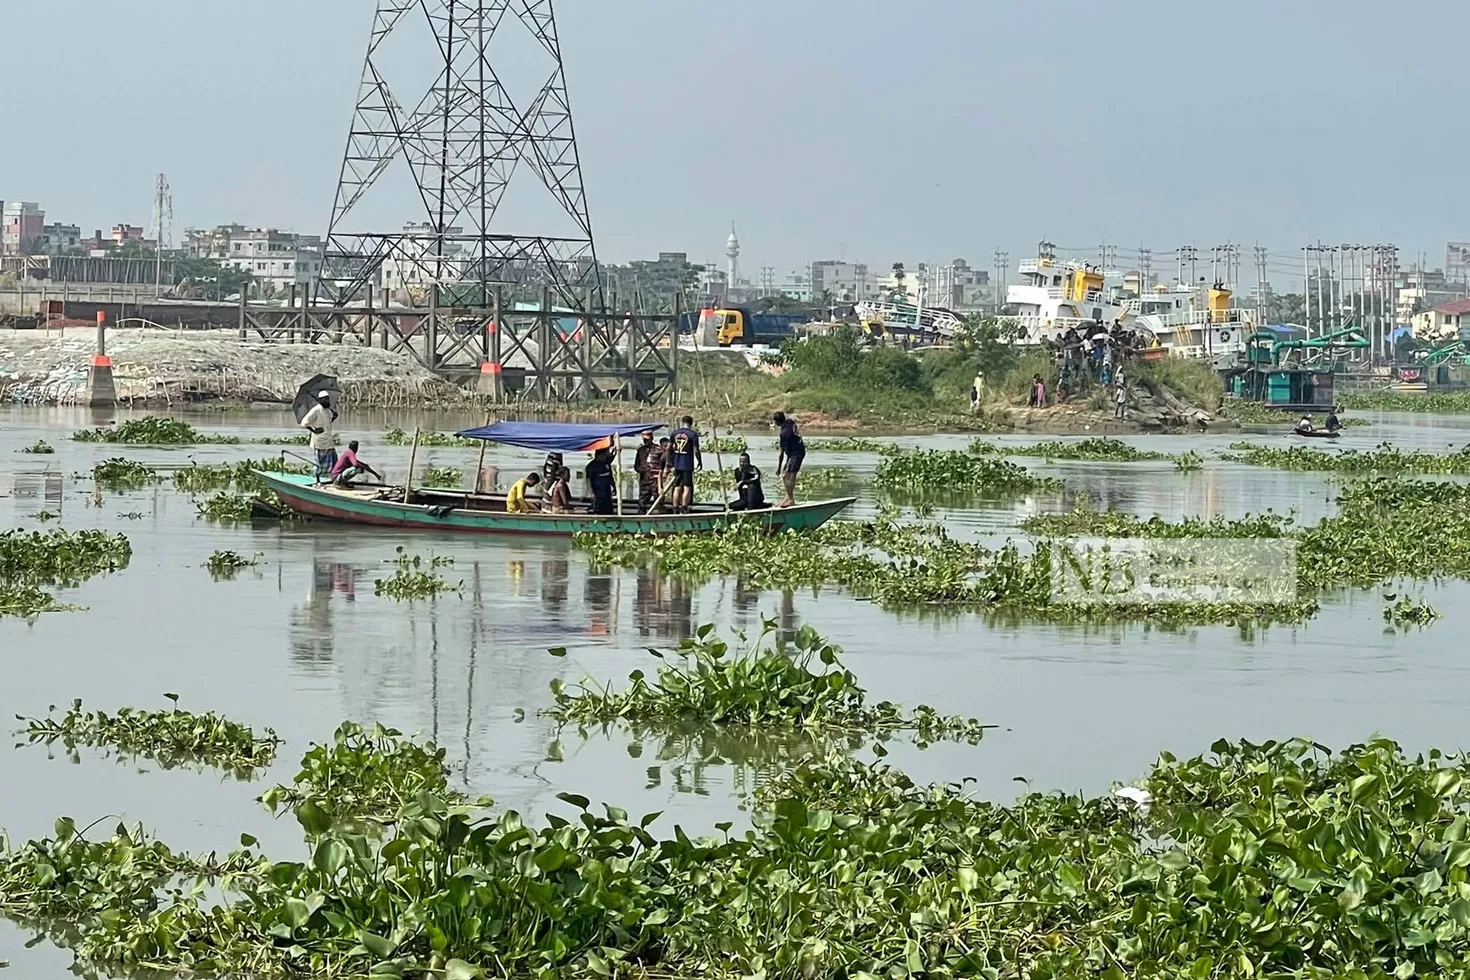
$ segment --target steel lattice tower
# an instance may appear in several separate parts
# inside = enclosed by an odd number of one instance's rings
[[[378,0],[328,233],[321,286],[327,300],[339,306],[360,298],[381,274],[425,286],[437,284],[449,305],[483,305],[496,284],[548,286],[558,302],[577,309],[602,310],[603,299],[552,0]],[[396,231],[380,227],[364,231],[360,204],[385,174],[407,166],[422,206],[421,218]],[[495,216],[512,181],[538,183],[557,219],[570,218],[569,232],[561,237],[506,233]],[[534,58],[545,64],[545,81],[530,102],[516,104],[491,63],[489,47],[493,37],[500,52],[514,42],[517,58]],[[395,35],[419,61],[442,67],[425,93],[402,81],[393,87],[394,61],[384,47]],[[398,97],[407,93],[417,99],[408,111]]]

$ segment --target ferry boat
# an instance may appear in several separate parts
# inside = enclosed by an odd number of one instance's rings
[[[1036,258],[1019,263],[1021,282],[1007,286],[1006,303],[1016,312],[1005,317],[1014,323],[1016,343],[1035,344],[1058,340],[1074,327],[1084,338],[1117,322],[1150,338],[1150,346],[1193,357],[1238,357],[1256,328],[1256,312],[1232,306],[1232,291],[1222,282],[1209,287],[1177,284],[1146,287],[1135,278],[1133,290],[1121,284],[1108,285],[1103,269],[1088,263],[1058,260],[1052,245],[1042,242]]]

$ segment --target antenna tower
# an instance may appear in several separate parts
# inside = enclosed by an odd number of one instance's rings
[[[160,296],[162,291],[162,271],[163,253],[172,248],[171,229],[173,210],[171,190],[166,174],[158,173],[156,180],[154,216],[155,247],[154,251],[155,271],[155,296]]]
[[[342,306],[362,296],[388,266],[398,282],[451,290],[450,304],[485,304],[496,285],[548,288],[557,302],[578,310],[602,311],[604,304],[552,0],[378,0],[329,227],[321,285],[327,301]],[[407,170],[420,207],[417,218],[397,231],[383,226],[367,204],[382,188],[384,175]],[[530,184],[550,220],[569,229],[560,235],[526,234],[527,228],[506,229],[498,212],[510,185]],[[506,65],[535,61],[540,87],[530,98],[513,99],[492,61]],[[427,63],[433,76],[426,89],[408,80]]]

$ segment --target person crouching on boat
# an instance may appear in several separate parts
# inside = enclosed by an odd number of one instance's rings
[[[563,466],[555,476],[547,492],[547,498],[546,511],[550,513],[571,513],[570,485],[571,481],[571,470]]]
[[[364,473],[369,473],[380,483],[384,482],[383,476],[358,456],[359,442],[354,440],[349,442],[347,449],[339,455],[330,475],[334,485],[341,487],[351,486],[354,479]]]
[[[535,512],[538,508],[537,502],[527,499],[527,491],[536,487],[541,483],[541,474],[537,472],[531,472],[521,479],[516,481],[511,487],[506,499],[506,512],[523,514]]]
[[[744,511],[764,509],[769,506],[764,497],[760,470],[752,464],[748,453],[741,453],[734,474],[737,499],[728,504],[731,511]]]
[[[615,513],[613,462],[614,451],[607,448],[602,448],[597,450],[584,471],[592,497],[591,513],[595,515],[610,515]]]
[[[337,462],[337,455],[332,427],[338,416],[330,404],[330,395],[326,390],[317,393],[317,402],[303,417],[300,424],[310,432],[309,444],[316,456],[316,478],[318,483],[330,481]]]
[[[1303,416],[1294,427],[1295,432],[1303,434],[1308,434],[1316,431],[1316,427],[1309,417]]]

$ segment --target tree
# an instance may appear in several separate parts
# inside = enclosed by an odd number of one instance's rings
[[[892,267],[892,271],[895,285],[889,299],[894,303],[904,303],[907,299],[905,265],[901,262],[895,262]]]

